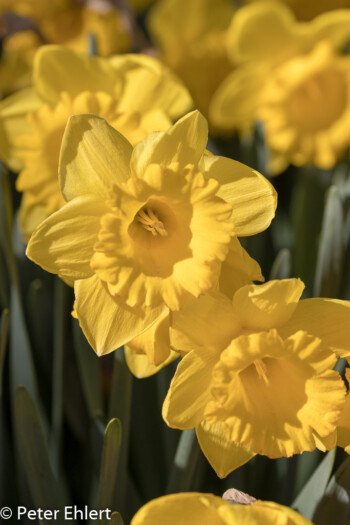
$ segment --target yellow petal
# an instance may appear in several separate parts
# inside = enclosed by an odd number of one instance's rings
[[[167,67],[159,61],[147,55],[139,54],[128,54],[111,57],[109,60],[112,66],[118,71],[122,71],[125,75],[126,79],[122,95],[119,102],[119,107],[123,111],[132,109],[143,113],[157,109],[161,109],[172,119],[176,119],[191,109],[193,105],[192,99],[187,89],[177,76]],[[144,87],[140,91],[140,85]]]
[[[213,178],[221,184],[218,195],[232,205],[232,214],[231,219],[234,223],[235,229],[234,233],[238,236],[244,236],[253,235],[266,229],[269,225],[274,216],[277,203],[277,195],[272,185],[259,173],[243,164],[225,157],[205,157],[205,172],[208,177]]]
[[[211,424],[203,420],[196,430],[198,441],[204,454],[216,473],[221,478],[225,478],[228,474],[249,461],[255,454],[247,449],[245,449],[238,444],[231,441],[228,441],[221,422]]]
[[[188,300],[179,311],[171,313],[171,327],[170,332],[171,346],[175,349],[181,351],[189,351],[196,349],[202,353],[215,353],[219,352],[227,346],[233,338],[237,336],[241,329],[241,327],[236,319],[232,301],[218,292],[214,291],[204,295],[197,299]]]
[[[59,177],[61,189],[64,198],[68,201],[80,195],[90,193],[105,198],[114,184],[119,184],[127,180],[130,174],[129,165],[132,151],[132,147],[126,138],[108,124],[104,119],[91,115],[76,115],[69,119],[62,141],[59,165]]]
[[[153,133],[135,147],[132,156],[131,164],[134,173],[141,177],[148,165],[154,163],[168,165],[174,162],[178,162],[180,167],[184,167],[188,164],[197,164],[204,153],[208,138],[208,127],[206,119],[197,110],[186,115],[175,123],[168,131],[164,132]]]
[[[297,306],[300,297],[304,289],[304,285],[300,279],[285,279],[283,280],[273,280],[261,285],[247,285],[238,290],[234,296],[233,303],[236,315],[243,327],[255,330],[266,330],[279,327],[283,325],[289,320]]]
[[[90,266],[90,262],[93,252],[93,246],[97,239],[101,217],[106,211],[106,206],[104,202],[97,199],[90,195],[86,195],[75,199],[53,214],[42,223],[31,237],[27,247],[27,256],[47,271],[52,273],[56,273],[64,279],[72,280],[85,278],[91,276],[93,272]]]
[[[75,297],[75,308],[79,323],[88,341],[98,355],[110,353],[125,344],[151,326],[156,320],[162,312],[163,307],[148,309],[141,315],[141,311],[119,305],[116,299],[109,294],[107,288],[97,276],[93,275],[91,278],[75,281],[74,285]]]
[[[230,504],[218,497],[211,494],[194,493],[181,493],[164,496],[151,501],[145,505],[136,513],[131,522],[131,525],[201,525],[224,525],[224,523],[231,525],[231,522],[223,522],[216,510],[221,507],[230,507]]]
[[[161,364],[156,366],[151,363],[147,355],[143,354],[138,354],[127,345],[125,347],[125,357],[127,365],[129,369],[135,377],[140,378],[144,378],[149,377],[155,374],[163,368],[175,360],[179,358],[179,354],[174,351],[170,351],[170,353],[166,360],[164,360]]]
[[[294,38],[293,31],[293,25],[295,25],[295,19],[293,13],[283,3],[277,2],[256,2],[238,10],[234,16],[228,31],[227,42],[227,46],[229,55],[234,62],[242,62],[256,60],[274,60],[277,53],[283,53],[292,43]]]
[[[350,453],[350,396],[348,392],[346,399],[345,404],[340,416],[337,426],[337,445],[343,447],[347,453]],[[350,370],[348,367],[345,371],[345,376],[348,383],[350,382]]]
[[[210,397],[209,385],[211,377],[212,369],[217,359],[215,355],[204,359],[193,352],[189,352],[180,362],[177,368],[175,375],[172,380],[166,397],[163,406],[162,412],[163,418],[170,427],[184,429],[194,428],[203,418],[203,410]]]
[[[228,130],[239,129],[245,131],[251,130],[257,117],[257,112],[263,84],[265,81],[265,75],[269,73],[269,70],[261,64],[254,64],[254,66],[244,65],[236,69],[225,78],[216,91],[213,96],[210,104],[209,111],[210,122],[221,130]]]
[[[350,9],[338,9],[321,14],[313,19],[309,24],[308,33],[313,41],[318,42],[322,40],[326,40],[332,43],[333,46],[340,48],[346,44],[349,38],[350,13]]]
[[[219,286],[220,292],[221,292],[231,299],[236,291],[244,285],[253,283],[251,281],[264,281],[259,264],[252,258],[249,255],[240,244],[239,240],[235,237],[231,242],[228,255],[222,265],[220,275]]]
[[[321,339],[324,345],[329,347],[340,356],[350,356],[350,340],[349,336],[350,316],[350,302],[335,299],[317,298],[313,298],[300,301],[288,322],[283,326],[279,328],[279,332],[283,338],[288,337],[299,330],[305,330],[310,334]]]
[[[168,359],[170,352],[169,325],[169,311],[166,307],[163,313],[151,327],[142,334],[129,342],[129,348],[136,353],[141,354],[146,354],[148,361],[155,367],[161,364]]]
[[[18,158],[16,154],[16,139],[18,135],[30,132],[30,126],[26,117],[28,112],[37,110],[41,104],[40,100],[32,89],[25,89],[6,98],[0,102],[0,158],[11,170],[18,172],[22,167],[22,163]]]
[[[52,105],[56,105],[63,91],[67,92],[73,97],[86,90],[93,92],[101,91],[106,92],[115,97],[119,96],[122,86],[122,82],[119,74],[111,66],[108,60],[100,57],[89,56],[85,54],[81,54],[66,47],[57,45],[50,45],[40,47],[35,57],[33,72],[33,80],[36,91],[42,100]]]

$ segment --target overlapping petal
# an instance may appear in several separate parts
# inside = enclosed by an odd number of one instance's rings
[[[74,285],[75,299],[75,308],[79,321],[79,323],[88,341],[92,347],[99,356],[110,353],[123,345],[149,328],[157,319],[162,313],[164,307],[142,310],[137,310],[120,305],[117,299],[111,296],[103,282],[95,275],[88,278],[75,281]],[[96,322],[97,313],[98,311],[98,322]]]
[[[132,152],[132,147],[125,137],[109,125],[105,120],[93,115],[78,115],[70,118],[63,137],[59,165],[59,178],[61,190],[64,198],[68,201],[80,195],[92,193],[99,197],[106,199],[113,184],[119,184],[127,180],[130,175],[130,160]]]

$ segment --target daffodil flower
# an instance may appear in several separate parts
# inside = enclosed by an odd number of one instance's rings
[[[348,59],[336,53],[346,42],[350,35],[350,10],[338,10],[323,14],[308,23],[297,22],[288,7],[278,2],[258,2],[240,9],[234,16],[227,37],[229,56],[237,67],[223,82],[213,97],[210,109],[210,118],[214,124],[224,130],[238,129],[246,133],[257,120],[263,122],[266,135],[266,140],[271,152],[268,169],[273,174],[278,174],[292,162],[297,165],[314,164],[323,169],[328,169],[333,166],[350,141],[348,130],[350,115],[349,97],[350,89],[350,64]]]
[[[219,85],[232,69],[226,50],[226,33],[234,11],[233,3],[228,0],[178,0],[161,0],[152,8],[147,19],[148,28],[155,43],[159,47],[162,60],[177,73],[189,89],[198,109],[207,117],[210,100]]]
[[[350,354],[348,331],[350,315],[350,304],[345,301],[326,299],[300,299],[304,284],[298,279],[271,281],[261,285],[247,285],[238,290],[231,301],[217,292],[212,292],[197,301],[197,309],[174,311],[171,332],[172,348],[188,352],[178,366],[163,407],[163,417],[170,426],[182,429],[195,428],[201,448],[218,475],[224,477],[256,454],[262,454],[273,458],[292,455],[317,448],[328,450],[336,445],[336,426],[345,402],[345,387],[340,375],[332,370],[339,355],[345,356]]]
[[[166,132],[153,133],[134,148],[124,137],[101,118],[89,115],[71,116],[62,143],[59,171],[60,186],[66,204],[42,223],[33,235],[28,245],[27,255],[47,270],[74,284],[76,313],[85,335],[98,354],[108,353],[142,333],[158,319],[165,306],[176,311],[190,296],[197,297],[218,285],[221,264],[227,256],[232,239],[237,235],[250,235],[266,228],[273,217],[276,205],[275,190],[260,174],[241,164],[226,158],[204,155],[207,139],[207,123],[200,113],[194,112],[182,118]]]
[[[131,525],[162,525],[166,523],[170,525],[191,525],[199,523],[206,525],[254,525],[258,524],[271,525],[286,523],[290,525],[312,525],[310,521],[292,509],[273,502],[257,500],[253,505],[233,505],[219,497],[209,494],[192,492],[167,495],[150,501],[137,512],[131,521]]]
[[[27,240],[41,220],[58,209],[64,202],[60,194],[57,175],[60,146],[66,123],[70,115],[80,113],[91,113],[101,116],[122,133],[134,144],[145,138],[150,132],[168,129],[174,119],[186,112],[191,105],[191,99],[186,89],[169,70],[150,57],[139,55],[114,56],[108,59],[85,56],[59,46],[45,46],[38,51],[34,64],[34,89],[19,92],[0,103],[0,156],[14,171],[21,170],[17,182],[17,189],[24,193],[20,211],[20,224]],[[142,84],[142,93],[138,88]]]

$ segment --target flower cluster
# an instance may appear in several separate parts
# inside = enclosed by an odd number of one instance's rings
[[[350,61],[344,49],[350,35],[350,9],[345,9],[313,15],[290,2],[248,0],[243,7],[234,7],[229,0],[160,0],[151,7],[145,22],[165,64],[146,53],[115,54],[144,42],[129,11],[118,10],[109,1],[76,3],[69,0],[35,4],[22,0],[13,8],[4,1],[0,14],[22,24],[33,23],[33,47],[28,47],[25,68],[16,69],[12,85],[4,85],[5,98],[0,101],[0,161],[16,174],[15,189],[23,195],[17,215],[28,258],[47,272],[58,275],[65,290],[71,290],[72,320],[98,356],[123,351],[130,371],[138,378],[151,376],[178,359],[163,403],[162,416],[168,427],[191,431],[218,478],[223,478],[258,455],[274,459],[310,452],[332,450],[338,445],[350,454],[350,311],[348,275],[341,279],[349,252],[349,174],[340,173],[342,194],[323,220],[328,225],[320,234],[320,251],[329,252],[317,269],[343,285],[342,295],[313,288],[314,295],[292,269],[272,269],[269,280],[263,277],[269,262],[259,259],[259,234],[270,235],[269,251],[296,236],[279,216],[275,230],[269,229],[277,208],[277,190],[260,171],[235,159],[246,160],[246,140],[259,122],[269,151],[267,175],[281,174],[290,165],[311,165],[327,171],[335,166],[350,144]],[[234,525],[240,523],[282,523],[306,525],[310,522],[290,508],[259,500],[248,506],[234,506],[215,496],[198,492],[177,494],[153,500],[136,513],[131,525],[198,523]],[[88,33],[93,33],[89,55],[80,51]],[[153,1],[133,1],[134,9],[144,9]],[[5,35],[4,56],[4,66],[11,34]],[[61,19],[73,21],[61,35]]]

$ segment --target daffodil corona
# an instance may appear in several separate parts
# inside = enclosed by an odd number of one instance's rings
[[[221,265],[230,251],[236,235],[250,235],[267,227],[273,216],[276,204],[276,195],[271,185],[259,174],[239,163],[220,157],[208,156],[205,149],[207,141],[207,123],[200,113],[194,112],[182,118],[166,132],[153,133],[134,148],[124,137],[101,118],[90,115],[71,116],[63,138],[59,168],[60,187],[66,204],[42,223],[33,235],[28,245],[28,256],[47,270],[74,284],[76,315],[89,342],[99,354],[108,353],[146,331],[163,313],[165,307],[177,311],[190,297],[197,297],[216,287],[219,282]]]

